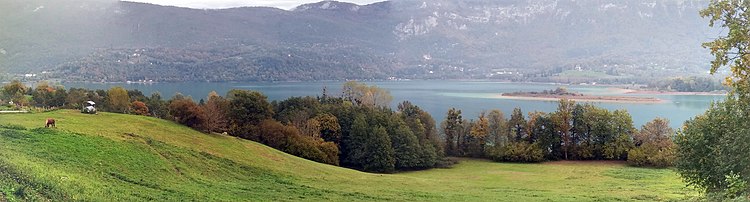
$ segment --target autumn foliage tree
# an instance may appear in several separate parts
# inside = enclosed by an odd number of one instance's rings
[[[365,84],[354,81],[350,81],[343,84],[343,88],[342,91],[344,99],[348,100],[355,104],[360,106],[371,107],[388,107],[393,99],[388,90],[374,86],[369,86]]]
[[[131,107],[131,113],[138,115],[147,116],[149,115],[149,110],[147,106],[144,102],[139,101],[135,101],[130,105]]]
[[[675,134],[674,130],[669,125],[669,121],[662,118],[656,118],[642,126],[641,130],[634,135],[634,143],[635,147],[628,152],[628,163],[639,166],[667,167],[673,165],[675,158],[676,147],[672,140]]]
[[[323,163],[335,165],[339,165],[339,159],[338,155],[339,151],[335,144],[311,137],[302,135],[296,127],[292,126],[286,126],[274,120],[265,120],[260,123],[257,132],[260,134],[254,140],[285,152],[304,158]]]
[[[204,112],[202,108],[195,103],[192,99],[188,98],[178,98],[173,98],[168,106],[169,112],[176,122],[198,130],[205,131],[205,123],[206,117]]]
[[[216,132],[220,133],[228,130],[228,122],[227,115],[229,112],[229,101],[220,96],[214,91],[212,91],[207,98],[208,101],[202,107],[205,114],[205,126],[207,131],[212,132]]]

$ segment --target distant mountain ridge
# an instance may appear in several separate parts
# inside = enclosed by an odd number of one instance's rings
[[[0,68],[19,73],[47,70],[71,80],[100,81],[119,81],[149,79],[164,81],[254,81],[410,78],[495,78],[498,71],[522,71],[526,77],[551,75],[575,67],[613,72],[617,75],[642,77],[687,72],[702,73],[707,69],[709,56],[699,45],[717,35],[698,14],[708,1],[670,0],[639,0],[627,1],[605,0],[528,0],[493,1],[489,0],[436,0],[432,1],[396,0],[365,5],[328,1],[301,5],[289,11],[274,8],[250,7],[223,9],[192,9],[118,1],[29,0],[5,2],[0,10]]]

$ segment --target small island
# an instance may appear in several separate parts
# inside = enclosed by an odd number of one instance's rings
[[[503,93],[499,96],[502,98],[525,100],[541,100],[556,101],[560,99],[567,99],[585,102],[601,102],[624,103],[662,103],[666,100],[650,97],[621,96],[609,96],[585,95],[580,93],[570,92],[565,87],[559,87],[553,90],[546,90],[539,92],[519,92]]]

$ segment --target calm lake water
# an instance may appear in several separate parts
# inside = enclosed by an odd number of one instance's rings
[[[370,85],[375,85],[389,90],[394,97],[392,104],[394,108],[400,101],[408,100],[429,112],[439,124],[450,107],[461,109],[465,118],[475,118],[482,110],[500,109],[505,113],[507,118],[515,107],[521,107],[524,113],[535,111],[551,112],[556,110],[557,103],[550,101],[535,101],[502,99],[497,97],[500,93],[522,91],[538,91],[554,89],[560,85],[545,84],[511,83],[476,81],[385,81],[381,82],[365,82]],[[272,82],[224,83],[198,83],[192,82],[174,83],[138,84],[63,83],[68,88],[74,87],[94,89],[108,89],[114,86],[121,86],[127,89],[138,89],[144,92],[147,96],[154,92],[160,92],[163,98],[169,98],[178,92],[190,96],[196,101],[206,97],[209,92],[216,91],[221,95],[232,89],[244,89],[261,91],[272,100],[281,100],[294,96],[316,96],[322,94],[322,90],[326,88],[329,95],[339,95],[343,82],[331,81],[329,82]],[[634,123],[637,128],[656,117],[663,117],[669,119],[673,128],[680,128],[683,122],[705,111],[712,101],[721,100],[724,96],[690,95],[631,95],[635,96],[658,97],[668,102],[655,104],[613,103],[595,103],[595,105],[612,110],[625,109],[631,113]],[[596,86],[565,86],[571,91],[595,95],[616,95],[622,93],[606,87]]]

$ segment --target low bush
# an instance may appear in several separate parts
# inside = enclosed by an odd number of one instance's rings
[[[489,153],[490,157],[495,161],[510,162],[540,162],[544,160],[544,155],[542,150],[535,144],[530,144],[526,142],[513,142],[505,146],[492,148]]]
[[[636,166],[655,167],[660,168],[669,167],[673,165],[675,160],[675,150],[673,146],[665,147],[661,148],[653,144],[647,143],[636,148],[632,149],[628,152],[628,158],[627,160],[629,164]]]
[[[298,129],[293,126],[286,126],[276,121],[270,120],[265,120],[257,128],[256,135],[253,140],[282,151],[297,156],[318,162],[335,165],[339,165],[339,158],[338,156],[339,150],[335,143],[331,142],[326,142],[319,138],[301,135]]]

